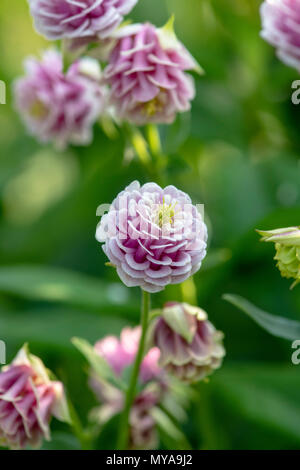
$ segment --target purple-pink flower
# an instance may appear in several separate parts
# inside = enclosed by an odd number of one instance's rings
[[[168,372],[174,375],[179,379],[185,382],[192,383],[201,380],[212,373],[213,371],[221,366],[225,351],[222,344],[223,334],[219,331],[208,321],[206,312],[199,308],[185,303],[169,302],[163,307],[161,317],[158,318],[155,326],[153,335],[154,339],[154,344],[160,349],[160,357],[159,364]]]
[[[26,348],[23,347],[12,364],[3,368],[0,374],[0,445],[14,449],[24,448],[28,446],[35,447],[39,447],[44,439],[50,440],[49,422],[52,416],[56,416],[60,420],[65,421],[69,420],[65,402],[63,386],[61,382],[55,381],[51,381],[48,376],[48,373],[43,364],[38,358],[29,354]]]
[[[261,13],[263,29],[261,34],[263,38],[276,47],[278,57],[286,64],[295,68],[300,71],[300,0],[265,0],[261,7]]]
[[[108,213],[103,216],[97,228],[96,237],[99,242],[104,242],[103,249],[110,261],[115,266],[119,276],[126,286],[130,287],[137,286],[148,292],[157,292],[163,290],[166,285],[181,283],[200,269],[202,261],[206,254],[207,229],[202,216],[187,194],[172,186],[168,186],[163,189],[155,183],[150,183],[140,186],[139,182],[135,181],[117,196],[110,208]]]
[[[142,388],[135,398],[130,413],[130,446],[133,448],[151,448],[155,446],[156,440],[155,422],[151,414],[151,410],[159,403],[163,396],[166,387],[165,376],[158,364],[160,354],[158,348],[154,347],[148,351],[142,362],[139,377],[139,383]],[[117,377],[121,377],[124,373],[125,369],[131,366],[134,362],[137,353],[141,330],[139,326],[135,328],[124,328],[121,333],[120,339],[114,336],[109,336],[96,343],[95,349],[98,354],[107,361]],[[93,411],[94,418],[101,423],[108,421],[111,417],[118,413],[122,410],[124,402],[124,393],[98,376],[96,372],[92,370],[91,375],[90,384],[99,399],[102,403],[100,407]]]
[[[95,345],[95,349],[99,355],[105,359],[111,367],[117,376],[121,376],[125,368],[131,365],[134,361],[138,348],[141,332],[140,327],[132,328],[127,327],[122,330],[119,340],[116,336],[108,336],[99,341]],[[161,369],[158,365],[158,360],[160,354],[158,348],[152,348],[147,353],[142,362],[140,369],[140,379],[143,384],[159,377],[161,373]]]
[[[139,0],[28,0],[37,31],[48,39],[53,40],[65,38],[79,38],[86,37],[103,39],[107,37],[119,26],[123,19],[124,15],[128,14]]]
[[[148,23],[128,26],[123,28],[115,36],[119,38],[117,43],[110,56],[109,63],[104,72],[105,79],[111,86],[111,102],[116,108],[118,117],[138,125],[149,123],[172,123],[179,112],[189,111],[191,102],[195,95],[195,88],[193,78],[185,72],[189,70],[199,70],[199,66],[182,44],[178,41],[172,28],[170,21],[166,27],[159,29]]]
[[[64,75],[63,71],[62,56],[54,50],[49,50],[44,53],[41,62],[34,58],[27,59],[25,63],[26,75],[16,81],[14,89],[16,106],[30,133],[42,142],[54,142],[58,147],[63,148],[68,144],[85,145],[89,144],[92,138],[92,126],[104,109],[105,103],[105,89],[100,84],[100,69],[96,60],[90,59],[82,59],[74,63]]]

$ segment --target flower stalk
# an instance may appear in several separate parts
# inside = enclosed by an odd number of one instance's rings
[[[142,289],[142,301],[141,322],[141,326],[142,330],[137,354],[135,360],[132,372],[128,389],[126,394],[124,408],[121,417],[120,428],[117,448],[120,450],[126,450],[128,446],[129,434],[129,424],[130,412],[135,396],[137,384],[140,368],[144,354],[145,344],[146,335],[147,331],[150,308],[150,294]]]

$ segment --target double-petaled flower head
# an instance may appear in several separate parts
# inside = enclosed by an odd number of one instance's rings
[[[154,347],[147,352],[142,362],[139,377],[139,386],[140,390],[135,399],[130,414],[130,445],[134,448],[153,448],[157,440],[155,428],[155,422],[151,414],[151,410],[160,402],[164,393],[166,386],[165,377],[163,372],[158,363],[160,353],[158,348]],[[127,369],[133,364],[137,353],[141,330],[139,326],[135,328],[124,328],[121,333],[120,339],[114,336],[109,336],[96,343],[95,350],[100,356],[106,360],[117,377],[122,377]],[[90,383],[92,388],[102,403],[100,407],[93,412],[94,417],[103,424],[114,415],[122,410],[124,403],[124,392],[103,380],[92,369]]]
[[[48,39],[53,40],[67,38],[76,39],[81,38],[102,39],[107,37],[119,26],[123,19],[124,15],[128,14],[139,0],[28,0],[37,31]]]
[[[282,276],[289,279],[293,278],[295,281],[290,288],[293,288],[296,284],[300,283],[300,227],[290,227],[286,228],[283,228],[270,231],[266,231],[258,230],[258,232],[262,237],[262,241],[271,242],[275,243],[276,254],[274,258],[277,262],[277,266],[280,271]]]
[[[96,60],[90,59],[82,59],[76,62],[63,74],[62,56],[54,50],[49,50],[44,53],[41,61],[30,57],[25,63],[26,75],[15,82],[15,100],[17,108],[30,133],[43,142],[53,142],[59,147],[65,148],[68,144],[87,145],[92,140],[92,126],[104,109],[105,103],[105,88],[100,85],[100,69]]]
[[[201,71],[200,67],[181,43],[177,40],[173,28],[173,20],[163,28],[158,29],[149,23],[132,25],[123,28],[114,36],[118,37],[117,43],[111,54],[108,65],[104,72],[105,81],[111,86],[111,102],[116,108],[118,117],[138,125],[149,123],[170,123],[174,121],[177,113],[190,110],[191,102],[195,95],[195,88],[193,78],[185,72],[191,70]]]
[[[28,353],[27,347],[23,347],[11,365],[5,366],[0,374],[0,445],[14,449],[24,448],[28,446],[35,447],[39,447],[44,439],[50,439],[49,423],[52,415],[63,421],[69,421],[69,417],[65,399],[63,386],[61,382],[50,380],[48,372],[39,358]]]
[[[157,319],[153,331],[153,336],[154,344],[160,349],[160,358],[159,363],[161,367],[181,380],[188,383],[196,382],[205,378],[221,366],[225,351],[222,343],[223,333],[217,331],[213,325],[208,321],[206,312],[199,308],[185,303],[169,302],[164,307],[161,312],[161,316]]]
[[[119,276],[126,286],[130,287],[137,286],[148,292],[157,292],[163,290],[166,285],[181,283],[200,269],[202,261],[206,254],[207,229],[202,216],[187,194],[172,186],[168,186],[163,189],[155,183],[149,183],[141,186],[136,180],[116,197],[107,213],[103,216],[97,228],[96,237],[99,242],[104,242],[103,249],[110,261],[115,266]]]
[[[266,40],[276,48],[278,57],[286,64],[300,70],[300,0],[265,0],[261,7],[261,13],[263,29],[261,35]]]

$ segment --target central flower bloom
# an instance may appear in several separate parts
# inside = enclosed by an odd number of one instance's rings
[[[173,186],[168,186],[163,189],[155,183],[149,183],[142,186],[137,182],[133,182],[113,202],[108,213],[103,216],[97,228],[96,237],[98,241],[104,243],[103,249],[112,264],[116,267],[119,277],[128,287],[139,286],[147,292],[157,292],[163,290],[166,285],[180,283],[200,269],[202,261],[206,254],[207,229],[202,217],[188,195]]]

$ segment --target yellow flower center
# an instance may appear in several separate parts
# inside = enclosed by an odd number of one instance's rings
[[[170,204],[169,205],[165,204],[165,202],[163,199],[163,204],[160,204],[157,211],[155,223],[161,228],[166,224],[171,225],[174,220],[176,202],[174,205]]]
[[[159,94],[156,97],[149,101],[143,104],[143,111],[148,117],[152,117],[156,115],[158,113],[162,111],[163,111],[164,105],[165,92],[161,90]]]
[[[44,103],[43,103],[39,100],[35,100],[32,104],[29,110],[29,112],[30,116],[36,119],[41,119],[47,116],[48,110]]]

